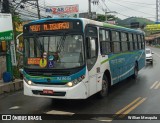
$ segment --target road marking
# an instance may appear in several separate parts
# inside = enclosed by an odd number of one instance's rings
[[[142,98],[140,97],[139,97],[125,107],[117,112],[118,113],[114,113],[117,115],[122,114],[122,112],[123,112],[134,104]]]
[[[70,115],[71,116],[75,114],[76,113],[62,111],[52,110],[51,111],[45,112],[45,114],[58,115]]]
[[[158,89],[160,86],[160,82],[159,82],[154,89]]]
[[[20,109],[20,106],[14,106],[8,109],[12,110]]]
[[[142,98],[141,100],[130,108],[124,112],[123,113],[123,114],[119,116],[122,118],[126,115],[128,114],[136,108],[146,100],[148,98]]]
[[[154,84],[149,88],[152,89],[157,85],[158,81],[154,82]]]
[[[112,122],[113,119],[108,117],[97,117],[95,118],[91,118],[94,120],[106,122]]]

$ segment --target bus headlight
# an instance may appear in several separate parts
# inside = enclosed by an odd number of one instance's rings
[[[67,85],[68,87],[72,87],[73,85],[73,83],[72,82],[68,82]]]
[[[24,76],[24,80],[28,85],[32,85],[32,81],[31,80],[27,80]]]
[[[68,87],[72,87],[76,85],[80,82],[86,77],[84,76],[82,76],[76,79],[71,82],[69,82],[66,84]]]
[[[31,85],[32,83],[33,82],[29,80],[28,83],[28,85]]]

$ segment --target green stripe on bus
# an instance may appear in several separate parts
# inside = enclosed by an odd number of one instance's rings
[[[134,53],[136,52],[125,52],[127,53],[123,53],[115,55],[114,55],[111,57],[101,62],[101,64],[107,63],[106,62],[111,60],[119,56],[126,54],[138,54],[138,52]]]

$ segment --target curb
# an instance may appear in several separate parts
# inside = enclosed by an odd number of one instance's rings
[[[14,92],[15,91],[22,90],[23,88],[23,81],[21,80],[22,81],[11,82],[0,85],[0,95],[6,93]]]

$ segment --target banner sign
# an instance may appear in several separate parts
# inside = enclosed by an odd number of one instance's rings
[[[0,114],[0,120],[8,122],[11,121],[29,121],[33,122],[35,121],[52,120],[91,120],[91,121],[100,119],[101,117],[102,121],[104,118],[104,121],[111,122],[115,120],[126,120],[130,121],[135,120],[158,121],[160,120],[160,114],[121,114],[117,115],[113,114],[75,114],[71,112],[65,112],[66,114],[48,114]]]
[[[145,29],[148,30],[154,30],[152,31],[156,30],[154,31],[159,30],[160,30],[160,24],[152,24],[150,25],[146,25]]]
[[[11,14],[8,14],[0,13],[0,41],[5,40],[13,40],[13,29],[12,22],[12,18]]]
[[[77,3],[76,5],[72,5],[60,6],[55,6],[51,7],[53,6],[47,7],[46,12],[51,13],[55,15],[59,15],[70,14],[75,14],[79,13],[79,7]]]

